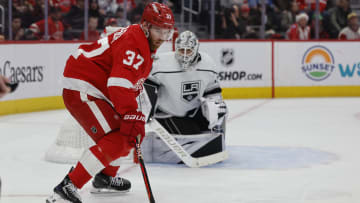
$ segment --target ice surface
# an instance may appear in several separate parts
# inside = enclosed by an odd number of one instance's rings
[[[182,165],[160,164],[146,164],[155,199],[159,203],[304,203],[360,203],[360,163],[359,159],[360,127],[360,98],[323,98],[318,99],[231,100],[227,100],[230,112],[228,119],[226,140],[230,158],[222,163],[199,169],[191,169]],[[69,169],[71,165],[60,165],[44,161],[44,153],[54,140],[62,123],[68,114],[65,110],[59,110],[24,114],[20,114],[0,117],[0,176],[2,180],[2,192],[1,203],[32,203],[45,202],[45,198],[52,192],[52,188],[61,180]],[[133,188],[129,193],[116,197],[97,197],[89,194],[90,184],[86,185],[81,191],[84,203],[135,203],[148,202],[139,166],[125,163],[119,173],[132,181]]]

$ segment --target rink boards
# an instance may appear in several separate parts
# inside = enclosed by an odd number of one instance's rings
[[[283,97],[317,97],[340,96],[360,96],[360,41],[309,41],[303,42],[295,41],[260,41],[201,41],[200,50],[210,55],[218,67],[219,78],[223,89],[223,96],[228,99],[235,98],[260,98]],[[70,54],[74,52],[80,43],[22,43],[12,44],[0,44],[0,73],[8,77],[13,81],[18,81],[20,85],[16,91],[2,99],[0,103],[0,114],[5,114],[36,111],[40,110],[64,108],[61,97],[61,84],[62,74],[66,61]],[[171,50],[171,44],[167,42],[158,52]]]

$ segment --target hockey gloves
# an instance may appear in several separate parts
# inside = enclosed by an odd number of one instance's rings
[[[123,135],[128,136],[129,142],[133,147],[135,144],[135,140],[138,135],[141,135],[141,140],[144,138],[145,134],[145,116],[140,112],[129,112],[124,115],[123,116],[120,122],[120,133]]]
[[[224,120],[227,113],[227,107],[224,101],[220,100],[213,99],[209,99],[201,98],[201,108],[203,116],[209,121],[209,129],[213,129],[215,126],[220,125]]]

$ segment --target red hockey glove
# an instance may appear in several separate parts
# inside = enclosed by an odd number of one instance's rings
[[[140,112],[129,112],[124,115],[123,116],[120,122],[120,133],[123,135],[128,136],[130,144],[131,142],[132,146],[134,146],[136,137],[141,134],[141,141],[145,135],[145,116]]]

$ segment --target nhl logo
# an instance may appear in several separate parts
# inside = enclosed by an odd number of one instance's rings
[[[227,49],[222,49],[221,58],[221,63],[226,66],[227,66],[231,65],[234,61],[234,50],[231,48],[225,48]]]
[[[182,99],[186,100],[184,101],[190,102],[195,99],[199,95],[200,91],[200,81],[191,81],[189,82],[183,82],[182,85]]]

